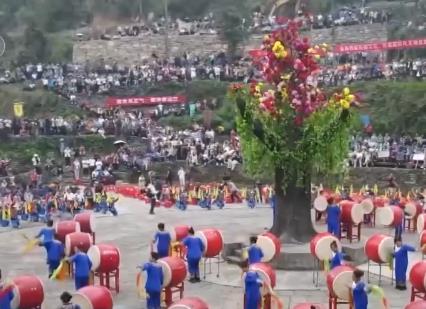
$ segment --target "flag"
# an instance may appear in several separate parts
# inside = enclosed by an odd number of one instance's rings
[[[327,273],[330,271],[330,261],[327,259],[326,258],[323,262],[324,268],[324,272]]]
[[[373,188],[373,191],[376,196],[378,193],[378,187],[376,183]]]
[[[59,265],[52,274],[49,279],[51,280],[62,279],[59,275],[60,275],[64,267],[64,265],[66,261],[64,258],[60,263]]]
[[[147,297],[147,295],[144,288],[144,279],[142,275],[142,272],[138,272],[136,279],[136,284],[137,294],[140,299],[146,299]]]
[[[350,191],[349,194],[352,195],[353,193],[353,186],[351,183],[350,187]]]
[[[335,193],[336,195],[340,195],[340,193],[339,186],[336,186]]]
[[[376,285],[373,285],[369,287],[372,295],[376,297],[381,300],[382,304],[384,309],[388,309],[388,303],[384,293],[383,289]]]

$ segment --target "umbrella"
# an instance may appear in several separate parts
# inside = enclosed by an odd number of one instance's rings
[[[128,143],[122,140],[117,140],[119,141],[115,141],[114,144],[115,145],[127,144]]]

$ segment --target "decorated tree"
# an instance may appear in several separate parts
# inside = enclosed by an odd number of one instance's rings
[[[319,71],[318,59],[327,52],[327,45],[311,47],[308,40],[299,36],[298,24],[291,22],[264,38],[261,60],[253,62],[262,74],[262,80],[251,83],[247,86],[239,84],[232,84],[229,94],[237,108],[237,128],[241,139],[242,149],[246,167],[254,175],[268,173],[274,176],[274,186],[276,201],[273,224],[271,231],[285,242],[306,242],[314,233],[311,217],[311,179],[314,172],[336,171],[342,168],[342,163],[348,152],[349,132],[351,125],[351,107],[355,102],[355,97],[347,87],[340,92],[329,95],[317,86],[316,77]]]

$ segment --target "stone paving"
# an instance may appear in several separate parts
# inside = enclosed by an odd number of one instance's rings
[[[145,308],[145,302],[137,298],[135,287],[136,266],[146,261],[149,253],[149,244],[155,231],[158,222],[165,222],[168,227],[179,224],[193,225],[195,229],[214,227],[221,230],[226,242],[247,242],[248,235],[262,233],[272,222],[272,210],[268,207],[261,207],[251,210],[243,205],[231,205],[222,210],[207,211],[196,207],[191,207],[185,212],[174,209],[157,208],[155,216],[148,216],[148,206],[137,200],[121,198],[118,204],[119,217],[104,215],[97,216],[97,243],[110,243],[119,246],[122,256],[120,285],[122,290],[114,299],[114,308],[121,309]],[[63,290],[73,291],[73,282],[48,281],[44,249],[38,248],[25,255],[21,252],[25,242],[21,234],[34,236],[41,226],[27,225],[18,231],[11,231],[4,228],[0,228],[0,267],[5,278],[25,274],[34,274],[42,278],[45,285],[46,295],[43,309],[55,309],[58,304],[58,297]],[[219,279],[216,275],[216,269],[214,265],[212,274],[199,284],[185,283],[185,296],[198,296],[206,300],[212,309],[236,309],[243,308],[243,292],[241,286],[241,272],[237,266],[221,263]],[[277,271],[277,293],[283,300],[285,309],[291,309],[295,304],[307,301],[328,304],[327,291],[323,274],[321,272],[319,286],[315,287],[312,281],[312,272]],[[391,288],[390,271],[384,268],[383,286],[390,305],[390,309],[402,309],[409,301],[409,291],[401,292]],[[418,247],[418,234],[406,234],[405,241]],[[379,230],[364,228],[363,239]],[[410,263],[421,258],[420,252],[410,256]],[[380,308],[379,304],[371,298],[370,309]],[[380,229],[382,233],[392,234],[392,230]],[[377,282],[377,277],[373,274],[372,283]],[[322,231],[325,226],[318,226],[317,230]],[[373,269],[372,273],[378,273],[378,269]],[[360,268],[366,269],[366,265],[361,265]],[[343,305],[339,308],[348,308]]]

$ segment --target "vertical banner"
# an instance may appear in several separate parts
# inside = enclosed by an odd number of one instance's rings
[[[13,108],[15,117],[19,118],[23,117],[24,113],[23,102],[17,102],[13,103]]]

